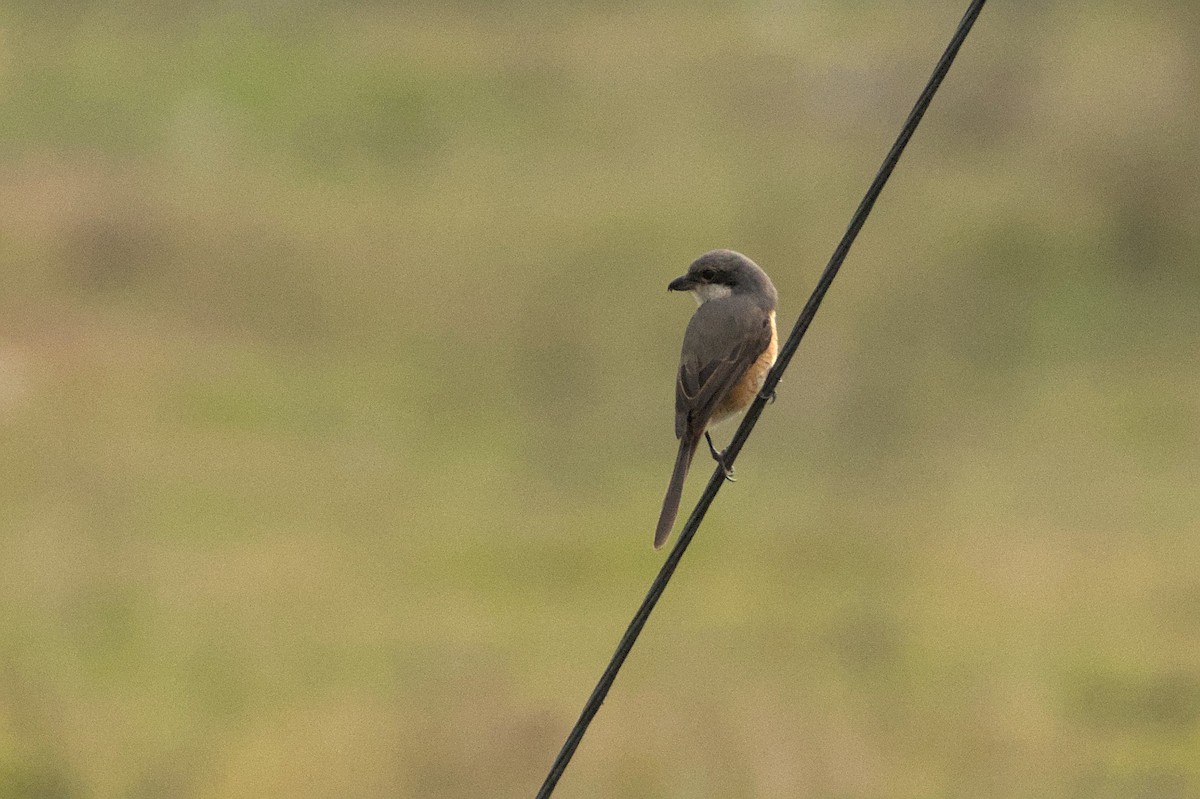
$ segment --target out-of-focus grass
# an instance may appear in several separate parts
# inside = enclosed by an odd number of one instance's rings
[[[648,540],[671,457],[671,371],[688,306],[662,289],[695,255],[716,245],[743,249],[773,273],[789,325],[961,9],[953,5],[521,6],[229,5],[202,10],[150,3],[11,4],[0,31],[0,676],[0,796],[530,796],[658,564]],[[1057,3],[989,8],[870,222],[767,415],[561,786],[565,796],[1184,797],[1200,792],[1200,500],[1200,321],[1197,298],[1197,27],[1186,3],[1078,9]]]

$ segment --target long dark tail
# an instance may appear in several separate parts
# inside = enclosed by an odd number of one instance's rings
[[[665,542],[674,524],[678,512],[683,487],[698,441],[686,436],[680,440],[680,446],[671,479],[669,483],[656,529],[654,541],[655,550],[661,548]]]

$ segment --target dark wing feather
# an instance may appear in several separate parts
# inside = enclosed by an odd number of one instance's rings
[[[768,314],[755,304],[738,297],[730,297],[705,303],[697,311],[690,322],[685,336],[676,388],[676,436],[699,439],[718,404],[770,344],[770,324],[763,324]]]

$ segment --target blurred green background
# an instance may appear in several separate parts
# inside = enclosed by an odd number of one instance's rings
[[[5,3],[0,22],[0,797],[511,797],[532,796],[661,561],[649,543],[674,452],[672,397],[678,345],[693,304],[664,286],[710,247],[741,249],[773,274],[788,330],[967,3],[857,3],[172,3]],[[1200,795],[1200,117],[1200,17],[1191,1],[1144,3],[993,2],[984,12],[742,457],[559,788],[562,797],[1192,797]],[[685,492],[685,513],[709,470],[703,464]]]

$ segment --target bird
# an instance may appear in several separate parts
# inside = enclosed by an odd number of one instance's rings
[[[701,437],[705,438],[713,456],[730,480],[733,476],[721,453],[714,448],[709,429],[746,409],[758,395],[779,351],[775,319],[778,294],[768,275],[749,258],[733,250],[721,249],[705,253],[691,264],[685,274],[669,282],[668,291],[690,291],[699,305],[685,330],[675,390],[675,433],[680,445],[655,532],[654,549],[660,549],[669,536],[678,512],[684,482]]]

